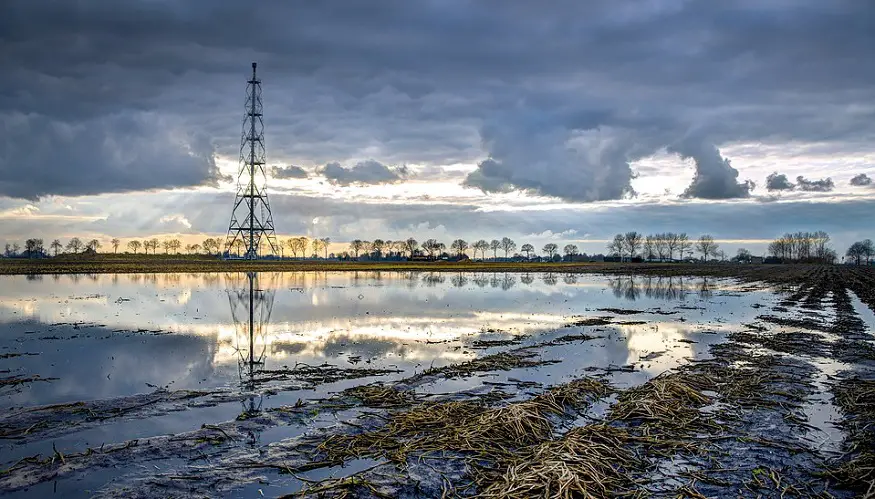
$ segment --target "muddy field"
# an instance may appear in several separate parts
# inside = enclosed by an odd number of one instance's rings
[[[875,497],[875,273],[868,269],[803,266],[705,266],[615,267],[597,273],[445,271],[7,276],[0,278],[0,495],[12,497],[642,497]]]

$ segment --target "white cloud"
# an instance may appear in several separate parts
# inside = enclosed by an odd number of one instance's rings
[[[186,228],[187,229],[191,229],[192,225],[190,221],[182,214],[171,214],[160,217],[159,224],[172,225],[178,225]]]

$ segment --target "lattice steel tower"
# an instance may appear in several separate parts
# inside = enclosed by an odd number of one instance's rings
[[[251,78],[247,83],[246,111],[243,123],[236,198],[231,216],[225,247],[228,256],[243,251],[243,259],[257,259],[268,254],[279,255],[273,220],[266,189],[265,156],[261,91],[261,81],[256,78],[256,65],[253,61]]]

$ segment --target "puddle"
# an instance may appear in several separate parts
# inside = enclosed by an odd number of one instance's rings
[[[863,303],[853,291],[848,290],[854,310],[859,318],[865,325],[871,340],[875,340],[875,312]]]

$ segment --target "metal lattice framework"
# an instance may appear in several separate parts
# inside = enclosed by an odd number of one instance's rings
[[[235,331],[235,341],[234,348],[238,356],[238,372],[243,389],[251,392],[257,389],[256,379],[264,367],[267,355],[268,331],[275,295],[274,275],[261,275],[251,272],[245,275],[245,282],[240,282],[239,275],[229,276],[227,292]],[[244,401],[244,411],[251,413],[257,412],[261,406],[260,396],[253,396]]]
[[[247,83],[246,111],[243,123],[240,156],[240,164],[237,181],[237,191],[226,240],[225,249],[228,257],[235,254],[249,260],[257,259],[268,254],[279,255],[272,215],[266,190],[266,185],[263,110],[261,94],[261,82],[256,76],[256,65],[253,61],[251,78]]]

